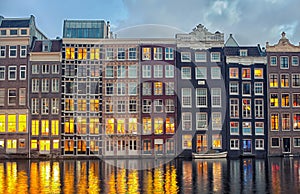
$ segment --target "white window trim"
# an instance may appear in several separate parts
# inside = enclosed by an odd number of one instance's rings
[[[240,145],[239,139],[230,139],[230,143],[229,141],[230,145],[230,150],[239,150],[240,148],[239,149]],[[238,143],[238,147],[232,147],[231,145],[231,141],[235,141],[234,144],[234,146],[237,140]]]

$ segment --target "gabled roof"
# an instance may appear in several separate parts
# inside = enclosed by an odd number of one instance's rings
[[[236,41],[233,37],[231,33],[225,44],[225,47],[239,47],[238,43]]]
[[[241,47],[224,47],[224,50],[225,56],[240,56],[240,50],[247,50],[247,56],[257,57],[259,56],[263,56],[263,54],[260,50],[259,46],[245,46]]]

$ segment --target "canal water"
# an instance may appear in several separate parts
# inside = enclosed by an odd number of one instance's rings
[[[227,159],[213,160],[190,160],[176,159],[171,161],[155,160],[112,160],[108,161],[96,160],[49,160],[45,161],[25,160],[4,160],[0,161],[0,193],[4,193],[8,194],[13,193],[52,193],[132,193],[167,193],[171,194],[178,193],[288,193],[286,192],[300,193],[300,158],[270,158],[265,160],[259,159],[247,158],[247,159],[225,160]]]

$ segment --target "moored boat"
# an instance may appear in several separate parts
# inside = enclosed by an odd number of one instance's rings
[[[226,158],[227,156],[227,152],[216,152],[214,153],[192,153],[192,158],[197,159],[209,159],[222,158]]]

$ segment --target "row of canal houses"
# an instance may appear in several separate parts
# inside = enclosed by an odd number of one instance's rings
[[[230,157],[257,157],[291,155],[300,155],[300,74],[299,63],[300,47],[290,43],[283,32],[278,44],[271,45],[267,43],[265,48],[258,46],[240,46],[231,34],[224,44],[224,34],[219,32],[211,33],[202,25],[196,26],[190,34],[176,34],[175,38],[116,38],[110,31],[110,23],[102,20],[64,20],[63,38],[50,40],[36,27],[35,16],[28,18],[8,18],[0,17],[0,158],[24,157],[103,157],[108,158],[169,157],[173,158],[179,156],[190,157],[193,152],[202,153],[214,151],[227,151]]]

